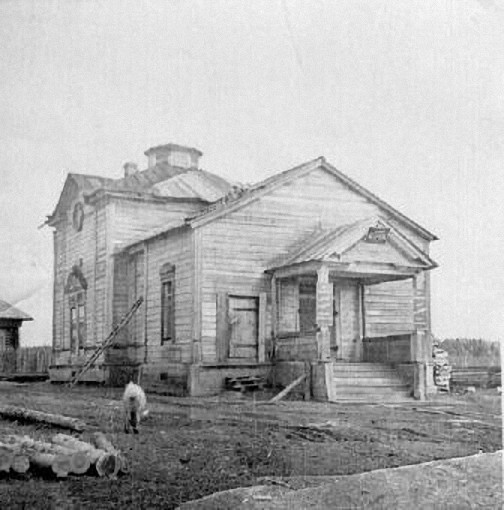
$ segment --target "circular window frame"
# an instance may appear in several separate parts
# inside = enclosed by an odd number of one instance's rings
[[[81,231],[83,227],[84,218],[84,214],[83,203],[79,202],[75,204],[73,211],[72,222],[74,227],[77,232]]]

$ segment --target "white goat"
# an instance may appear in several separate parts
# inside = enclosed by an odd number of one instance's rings
[[[131,427],[134,433],[138,434],[138,427],[141,419],[146,417],[148,415],[148,411],[146,408],[146,397],[142,388],[138,385],[132,382],[129,382],[125,389],[123,396],[123,402],[125,417],[125,432],[129,433]]]

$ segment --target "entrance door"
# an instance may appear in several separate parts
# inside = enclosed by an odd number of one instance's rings
[[[360,361],[359,339],[360,331],[360,315],[358,284],[346,281],[334,283],[334,316],[335,322],[331,339],[331,347],[335,346],[337,349],[333,354],[335,358],[347,361],[354,362]]]
[[[229,296],[229,316],[230,332],[229,355],[229,359],[238,359],[257,362],[259,320],[258,313],[258,298],[254,297]]]

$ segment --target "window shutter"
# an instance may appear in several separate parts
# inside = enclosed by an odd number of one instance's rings
[[[228,294],[224,292],[217,293],[216,318],[216,347],[217,361],[226,361],[229,356],[229,330],[230,332],[228,317],[228,303],[229,301]]]

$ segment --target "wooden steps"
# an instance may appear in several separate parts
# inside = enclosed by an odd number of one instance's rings
[[[228,390],[245,392],[246,391],[253,391],[260,390],[264,388],[264,382],[262,378],[258,376],[240,376],[236,377],[225,377],[225,388]]]
[[[334,396],[333,401],[338,402],[360,402],[365,403],[406,401],[411,400],[411,387],[403,381],[396,370],[391,366],[385,364],[373,363],[353,363],[335,362],[333,365],[333,392]]]

